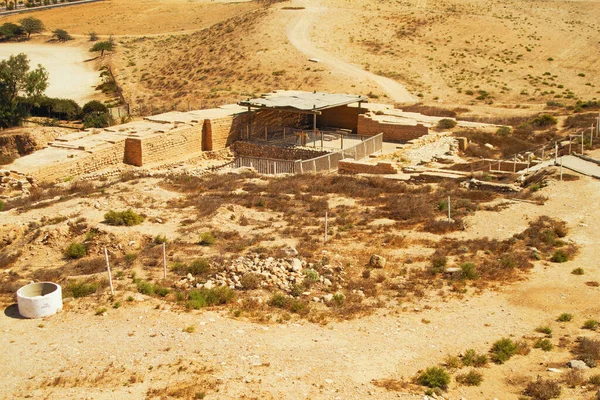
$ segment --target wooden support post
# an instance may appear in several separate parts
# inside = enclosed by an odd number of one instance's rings
[[[562,181],[563,175],[563,157],[561,157],[560,162],[560,181]]]
[[[590,129],[590,149],[592,148],[593,142],[593,136],[594,126],[592,125]]]
[[[555,142],[555,164],[557,163],[558,159],[558,142]]]
[[[572,149],[572,138],[570,134],[569,136],[569,155],[571,155]]]
[[[324,146],[324,142],[323,131],[320,131],[321,141],[321,150],[322,150]]]
[[[324,245],[327,241],[327,237],[328,223],[328,213],[326,210],[325,216],[324,239]]]
[[[345,149],[344,148],[344,135],[342,132],[341,137],[341,150]]]
[[[114,288],[112,278],[109,261],[107,249],[108,248],[104,247],[105,258],[106,262],[109,280],[111,295],[114,295]]]
[[[166,243],[164,243],[162,244],[163,256],[163,279],[167,280],[166,279],[167,275],[167,270],[166,251]]]
[[[584,131],[582,131],[581,136],[581,155],[585,154],[584,153]]]
[[[542,152],[541,159],[543,163],[544,160],[544,156],[545,150],[546,149],[542,148]]]

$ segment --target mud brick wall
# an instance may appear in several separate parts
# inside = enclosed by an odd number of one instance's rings
[[[141,160],[142,165],[173,159],[179,159],[196,154],[202,151],[202,123],[197,125],[178,128],[164,133],[158,133],[148,137],[141,138],[141,151],[142,155]],[[135,160],[135,155],[127,151],[136,151],[135,146],[126,146],[124,160]]]
[[[358,116],[358,134],[368,136],[372,136],[380,133],[384,134],[383,141],[398,141],[403,142],[415,139],[427,134],[429,129],[423,125],[419,124],[415,126],[390,123],[387,123],[374,120],[367,115],[362,114]]]
[[[107,144],[91,153],[85,153],[85,156],[66,160],[60,163],[45,165],[34,171],[23,171],[28,175],[30,175],[40,182],[50,182],[62,180],[66,178],[95,172],[104,168],[120,164],[124,161],[125,140],[114,144]]]
[[[143,165],[142,161],[142,143],[141,139],[137,138],[127,138],[125,143],[124,158],[124,163],[140,167]]]
[[[302,148],[286,148],[268,145],[262,145],[241,141],[237,141],[232,147],[235,156],[243,156],[265,158],[284,160],[305,160],[321,156],[330,153],[326,151],[321,151]]]
[[[229,116],[225,117],[205,120],[203,126],[203,134],[207,141],[204,146],[204,150],[221,150],[233,144],[238,138],[239,130],[235,127],[240,125],[240,116]],[[212,138],[212,144],[208,144],[208,137]]]
[[[358,125],[358,115],[365,111],[364,109],[360,109],[356,107],[341,106],[323,110],[321,115],[317,119],[318,127],[322,129],[326,127],[335,127],[345,129],[350,129],[353,133],[357,133]]]
[[[386,161],[380,162],[376,164],[372,164],[354,161],[353,159],[343,159],[338,164],[338,172],[342,174],[357,174],[361,173],[370,174],[397,174],[398,172],[394,167],[391,162]]]

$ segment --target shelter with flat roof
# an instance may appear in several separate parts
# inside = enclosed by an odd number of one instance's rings
[[[330,128],[332,127],[346,129],[356,133],[358,128],[358,116],[361,111],[361,104],[368,101],[368,97],[346,94],[333,94],[321,92],[289,91],[276,91],[257,98],[239,102],[240,106],[247,107],[248,112],[247,127],[247,135],[251,138],[253,130],[253,121],[252,114],[264,111],[275,111],[281,113],[288,113],[312,116],[312,121],[305,121],[312,125],[313,130]],[[352,104],[357,104],[359,107],[348,107]],[[257,115],[254,119],[260,119]]]

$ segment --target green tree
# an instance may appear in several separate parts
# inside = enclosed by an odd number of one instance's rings
[[[24,116],[23,110],[19,110],[19,96],[22,95],[34,101],[41,99],[48,85],[48,72],[40,65],[34,70],[30,70],[28,57],[25,54],[21,53],[15,56],[11,55],[8,60],[4,60],[0,62],[0,126],[7,127],[18,125]]]
[[[10,40],[25,35],[25,33],[22,27],[18,25],[13,23],[7,22],[0,26],[0,36],[2,36],[2,40]]]
[[[108,41],[104,41],[96,43],[90,50],[92,52],[101,52],[101,57],[103,57],[106,50],[107,51],[112,51],[114,48],[114,42],[110,40]]]
[[[71,35],[66,31],[62,29],[57,29],[53,31],[53,37],[54,37],[59,41],[64,42],[73,39]]]
[[[45,29],[44,25],[42,21],[36,18],[31,17],[27,17],[19,21],[28,38],[30,38],[31,34],[35,34],[43,32]]]

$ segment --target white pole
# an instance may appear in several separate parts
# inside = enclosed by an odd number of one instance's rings
[[[561,157],[560,162],[560,181],[562,181],[563,175],[563,157]]]
[[[325,221],[324,238],[324,243],[328,242],[327,241],[327,237],[328,223],[328,212],[326,211],[325,217]]]
[[[582,131],[581,136],[581,155],[585,154],[584,153],[584,131]]]
[[[108,248],[104,247],[104,250],[107,268],[110,286],[111,291],[111,295],[114,295],[114,290],[111,272],[110,268],[108,254],[107,249]]]
[[[590,129],[590,148],[592,147],[593,143],[593,136],[594,126],[592,125]]]
[[[557,163],[558,159],[558,142],[555,142],[555,164]]]
[[[167,274],[167,270],[166,251],[166,243],[161,244],[163,245],[163,277],[166,281]]]
[[[452,222],[451,221],[451,203],[450,196],[448,196],[448,204],[447,202],[448,208],[448,223]]]

